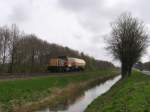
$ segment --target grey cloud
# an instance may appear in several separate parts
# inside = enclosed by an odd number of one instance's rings
[[[123,12],[127,11],[136,12],[136,7],[139,8],[140,6],[139,7],[140,2],[134,0],[132,1],[128,0],[124,0],[115,2],[114,0],[114,2],[110,0],[111,1],[99,0],[59,0],[59,5],[64,8],[64,9],[68,11],[72,11],[72,13],[75,13],[78,17],[79,22],[84,28],[93,32],[96,33],[102,31],[100,32],[104,32],[106,28],[111,27],[109,26],[108,26],[112,20],[113,20]],[[142,2],[145,6],[145,4],[143,1]]]
[[[98,27],[98,26],[102,26],[100,25],[98,25],[98,21],[101,19],[100,16],[101,15],[99,11],[100,9],[100,8],[104,7],[100,4],[103,4],[103,0],[59,0],[59,5],[68,11],[71,11],[77,14],[78,15],[78,19],[80,24],[87,29],[95,31],[97,31]]]
[[[82,49],[93,56],[105,59],[107,58],[107,53],[105,52],[106,50],[104,48],[106,45],[104,41],[104,34],[109,34],[109,32],[111,30],[110,24],[116,18],[119,16],[121,12],[121,13],[127,11],[131,12],[135,16],[140,17],[146,24],[150,24],[149,5],[150,4],[150,1],[149,0],[0,0],[0,1],[7,2],[5,3],[6,6],[5,7],[3,7],[4,10],[7,10],[2,12],[4,17],[4,20],[6,20],[3,22],[3,20],[1,18],[0,21],[1,23],[4,23],[4,24],[8,22],[13,23],[19,23],[19,26],[21,24],[22,28],[24,28],[25,31],[27,31],[27,32],[33,32],[39,35],[44,35],[44,36],[41,36],[41,38],[45,36],[45,37],[48,37],[47,40],[67,45],[70,47],[80,44],[82,46],[82,48],[78,46],[74,48],[80,49]],[[65,27],[60,25],[60,28],[58,28],[59,25],[57,25],[64,22],[64,23],[67,23],[66,17],[67,19],[70,19],[70,21],[77,21],[79,24],[78,23],[76,27],[78,28],[79,27],[79,29],[76,31],[76,29],[70,30],[69,34],[68,32],[62,32],[59,33],[60,35],[55,35],[55,30],[52,30],[56,26],[56,30],[58,30],[59,29],[61,31]],[[72,39],[72,41],[67,43],[64,39],[62,40],[62,38],[66,38],[66,34],[70,40]],[[65,16],[65,18],[64,19],[60,18],[60,22],[57,23],[56,21],[55,18],[57,18],[59,20],[58,18],[62,16],[62,17]],[[72,20],[69,18],[71,14],[71,17],[74,17],[73,20]],[[11,15],[8,9],[11,9]],[[75,27],[73,25],[68,27]],[[43,24],[43,22],[40,21],[44,21],[45,24]],[[72,45],[72,43],[75,43],[75,45]],[[61,37],[60,35],[62,35],[62,38],[58,38]],[[32,1],[34,2],[32,5]],[[63,37],[63,33],[65,36]],[[80,29],[83,29],[80,31]],[[51,39],[51,38],[54,38],[54,39]],[[56,31],[57,34],[58,32]],[[10,16],[8,17],[8,15]],[[39,26],[38,28],[37,26]],[[53,34],[52,32],[54,32]],[[77,43],[75,43],[76,41]]]
[[[136,3],[133,8],[132,6],[131,8],[132,12],[133,12],[141,19],[145,22],[149,24],[150,24],[150,16],[149,12],[150,8],[149,6],[150,2],[149,0],[141,0],[137,2]]]
[[[73,37],[77,39],[81,39],[82,37],[83,36],[79,33],[80,34],[73,34]]]
[[[98,45],[96,44],[103,46],[107,45],[106,44],[104,41],[105,35],[96,35],[91,38],[91,43],[95,45]]]
[[[104,60],[108,60],[112,59],[112,55],[107,51],[103,49],[105,49],[104,46],[98,45],[100,46],[97,45],[93,47],[93,45],[90,45],[88,46],[83,50],[89,54],[91,55],[89,56],[94,56],[95,58]],[[100,42],[100,44],[101,44],[101,43]]]
[[[88,9],[88,10],[92,9],[100,4],[100,0],[59,0],[59,4],[64,8],[71,11],[80,11],[78,12],[86,10]]]
[[[31,9],[31,1],[25,1],[27,2],[17,3],[12,7],[12,11],[10,15],[9,16],[9,20],[16,23],[19,22],[24,22],[30,19],[32,10]]]

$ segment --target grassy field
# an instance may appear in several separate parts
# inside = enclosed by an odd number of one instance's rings
[[[115,72],[111,70],[101,70],[97,71],[88,72],[72,73],[68,73],[64,74],[59,73],[59,75],[55,75],[43,77],[37,77],[26,79],[7,80],[0,80],[0,106],[6,110],[4,111],[11,111],[13,105],[22,105],[26,103],[27,102],[31,102],[39,100],[51,94],[54,88],[65,88],[68,84],[73,83],[77,83],[100,77],[108,77],[115,74]]]
[[[150,112],[150,76],[148,76],[139,72],[135,71],[134,71],[132,75],[132,76],[129,77],[118,82],[110,91],[103,95],[99,97],[90,105],[88,107],[85,112]]]

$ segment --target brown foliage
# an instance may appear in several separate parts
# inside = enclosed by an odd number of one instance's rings
[[[12,25],[12,27],[11,28],[4,26],[6,27],[0,27],[0,72],[45,72],[47,67],[48,62],[51,57],[66,56],[74,57],[79,58],[84,58],[87,63],[87,69],[97,69],[102,68],[100,69],[111,67],[115,67],[109,62],[97,60],[89,56],[84,54],[85,53],[80,53],[67,47],[64,47],[56,44],[50,43],[49,43],[38,38],[33,34],[24,34],[20,32],[16,25]]]

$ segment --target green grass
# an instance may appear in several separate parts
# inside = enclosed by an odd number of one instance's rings
[[[113,75],[112,70],[100,70],[98,71],[87,72],[73,73],[61,74],[57,75],[42,77],[36,77],[28,79],[21,79],[2,81],[1,79],[0,84],[0,105],[7,110],[11,110],[13,104],[24,104],[27,102],[37,101],[38,100],[50,95],[53,89],[56,88],[63,88],[67,85],[71,83],[77,83],[81,81],[85,81],[94,78],[108,76]]]
[[[150,112],[150,76],[148,76],[139,72],[136,71],[135,70],[131,76],[120,81],[108,92],[105,94],[99,97],[89,105],[85,112]]]

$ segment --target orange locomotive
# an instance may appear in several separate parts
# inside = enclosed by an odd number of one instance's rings
[[[49,60],[48,69],[48,70],[52,72],[57,71],[62,71],[60,72],[67,71],[81,71],[85,69],[86,62],[82,59],[70,57],[65,56],[61,56],[57,58],[52,58]]]

